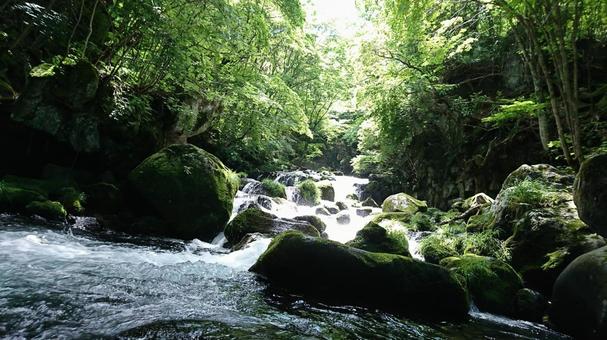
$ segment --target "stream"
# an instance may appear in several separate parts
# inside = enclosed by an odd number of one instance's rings
[[[276,292],[247,270],[267,247],[270,239],[259,239],[241,250],[232,252],[222,247],[225,241],[221,234],[211,243],[160,238],[131,236],[94,227],[94,218],[79,217],[73,225],[50,223],[39,219],[0,214],[0,338],[50,338],[185,338],[202,337],[214,339],[309,339],[313,338],[350,339],[482,339],[518,338],[523,339],[562,339],[566,337],[541,325],[483,313],[471,308],[470,319],[466,323],[425,322],[401,318],[379,311],[350,306],[329,306]],[[364,184],[366,180],[338,175],[332,180],[336,193],[335,201],[348,202],[349,224],[340,224],[335,215],[319,216],[327,224],[328,238],[341,242],[349,241],[373,216],[360,217],[346,196],[355,192],[356,184]],[[268,211],[280,217],[290,217],[314,214],[317,207],[300,206],[291,201],[275,201]],[[234,211],[247,202],[259,198],[245,191],[239,191],[235,200]],[[411,252],[417,257],[415,235],[410,235]],[[293,199],[294,192],[292,187],[288,191]]]

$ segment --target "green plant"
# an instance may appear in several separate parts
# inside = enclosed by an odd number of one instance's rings
[[[300,195],[302,203],[308,205],[316,205],[320,203],[320,199],[321,195],[320,189],[316,186],[315,182],[311,180],[305,180],[297,185]]]
[[[264,179],[262,182],[262,186],[264,190],[269,196],[274,197],[286,198],[286,195],[285,186],[280,183],[274,181],[270,179]]]

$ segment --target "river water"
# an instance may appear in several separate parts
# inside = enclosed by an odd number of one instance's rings
[[[342,339],[427,339],[492,339],[511,338],[534,339],[560,339],[565,337],[540,325],[472,311],[470,321],[462,323],[430,323],[400,318],[379,311],[350,306],[329,306],[276,292],[247,270],[270,243],[269,239],[256,240],[247,248],[231,253],[222,247],[221,235],[212,243],[132,236],[91,227],[93,219],[79,218],[74,225],[52,224],[39,219],[0,214],[0,338],[184,338],[201,337],[215,339],[312,339],[319,338]],[[351,239],[370,217],[352,217],[350,224],[340,225],[334,216],[323,216],[329,237],[342,242]],[[298,206],[289,201],[273,205],[271,211],[280,216],[306,215],[314,208]],[[344,199],[361,180],[339,176],[334,183],[337,199]],[[253,197],[240,191],[234,207]]]

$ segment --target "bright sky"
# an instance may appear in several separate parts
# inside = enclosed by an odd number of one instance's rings
[[[307,4],[303,1],[307,12],[308,20],[315,23],[328,23],[335,28],[338,34],[347,38],[353,38],[357,32],[357,27],[360,27],[363,23],[355,4],[355,0],[307,0]]]

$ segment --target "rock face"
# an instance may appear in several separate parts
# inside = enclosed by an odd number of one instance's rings
[[[330,303],[359,305],[382,309],[400,314],[442,319],[461,319],[466,317],[468,312],[468,303],[464,288],[446,269],[399,255],[372,253],[349,247],[336,242],[308,237],[296,232],[287,232],[276,237],[250,270],[261,275],[275,285],[294,293],[320,299]]]
[[[516,295],[523,286],[522,280],[513,268],[506,263],[495,259],[471,254],[467,254],[459,257],[452,257],[446,258],[440,261],[441,265],[451,270],[466,283],[471,298],[480,310],[511,316],[516,315]]]
[[[239,181],[236,175],[231,171],[215,156],[203,150],[192,145],[173,145],[165,148],[144,160],[129,176],[129,180],[132,186],[147,204],[153,208],[166,223],[167,227],[161,233],[167,236],[185,239],[197,238],[208,241],[221,232],[228,221],[232,210],[233,200],[239,185]]]
[[[397,235],[393,233],[389,233],[386,229],[375,223],[371,222],[358,232],[355,239],[346,243],[346,245],[371,252],[395,254],[410,257],[408,246],[408,242],[404,234]]]
[[[409,213],[412,215],[419,211],[426,211],[428,207],[425,201],[421,201],[407,194],[403,193],[400,193],[387,197],[382,204],[382,208],[383,212],[402,212]]]
[[[320,195],[322,200],[333,201],[335,200],[335,190],[332,184],[328,181],[321,181],[316,183],[317,186],[320,191],[321,195]]]
[[[562,331],[581,339],[607,339],[607,246],[583,255],[574,260],[559,276],[554,286],[552,306],[550,310],[550,320]]]
[[[227,240],[233,244],[239,243],[247,234],[258,233],[267,236],[275,236],[283,232],[291,230],[296,230],[313,237],[320,237],[320,232],[313,224],[307,221],[285,219],[279,218],[271,214],[255,208],[251,208],[244,211],[234,218],[226,227],[224,231]]]
[[[607,236],[607,154],[603,154],[587,159],[581,166],[575,181],[574,190],[574,199],[581,219],[597,232],[603,236]]]

